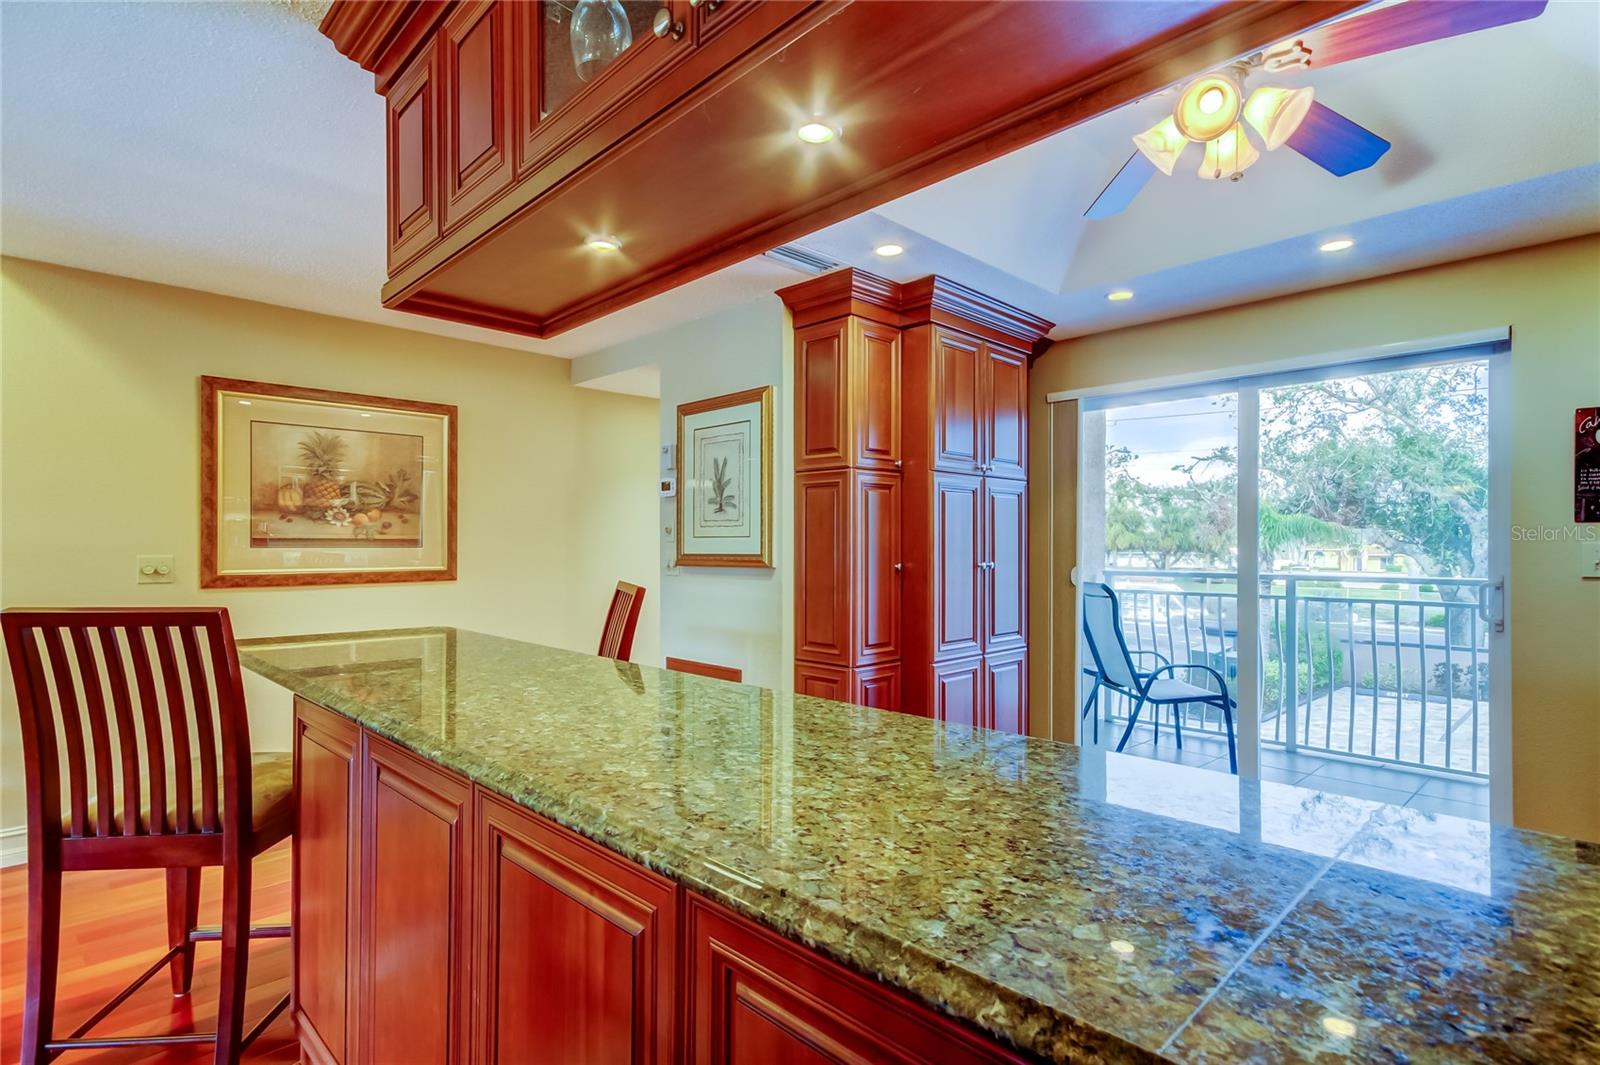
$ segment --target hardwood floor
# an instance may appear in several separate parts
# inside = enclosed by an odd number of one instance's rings
[[[55,1036],[62,1037],[112,997],[165,951],[165,880],[162,870],[70,872],[64,874],[62,945]],[[167,974],[158,974],[93,1030],[91,1035],[142,1034],[213,1030],[216,1013],[219,945],[213,941],[198,944],[193,990],[186,998],[173,998]],[[0,1061],[15,1062],[19,1058],[25,972],[27,892],[26,868],[20,866],[0,871]],[[290,955],[289,940],[257,940],[251,944],[246,1031],[288,990]],[[289,917],[291,854],[288,840],[256,859],[252,909],[253,923],[287,923]],[[68,1065],[114,1065],[211,1061],[211,1047],[142,1048],[70,1052],[57,1058]],[[244,1061],[256,1065],[299,1061],[291,1022],[285,1010],[245,1053]],[[215,925],[220,919],[220,868],[204,871],[200,925]]]

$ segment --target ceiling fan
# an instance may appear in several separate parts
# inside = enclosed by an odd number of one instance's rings
[[[1339,178],[1370,167],[1390,149],[1390,142],[1314,99],[1313,88],[1260,85],[1245,96],[1246,83],[1252,77],[1328,67],[1338,63],[1534,18],[1544,11],[1548,0],[1405,0],[1313,29],[1299,37],[1193,79],[1182,87],[1170,114],[1154,126],[1132,138],[1137,149],[1085,212],[1086,219],[1102,219],[1124,211],[1157,170],[1170,176],[1188,143],[1201,142],[1206,150],[1198,173],[1201,178],[1237,180],[1261,155],[1245,129],[1252,128],[1268,151],[1286,145]]]

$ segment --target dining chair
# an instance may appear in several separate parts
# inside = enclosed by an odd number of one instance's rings
[[[597,654],[602,657],[629,660],[631,651],[646,588],[619,580],[611,601]]]
[[[243,1030],[249,939],[288,937],[289,926],[250,927],[251,859],[292,834],[294,807],[291,755],[252,755],[240,669],[228,613],[222,608],[5,609],[0,622],[19,707],[27,802],[29,914],[21,1063],[35,1065],[71,1049],[212,1043],[215,1063],[237,1063],[240,1054],[288,1004],[287,994],[247,1033]],[[63,873],[84,869],[166,869],[168,950],[129,985],[63,1039],[54,1034]],[[216,1031],[147,1036],[87,1036],[90,1030],[167,965],[174,994],[189,994],[197,942],[221,941],[221,971]],[[197,928],[202,867],[222,868],[222,923],[215,929]]]
[[[1238,773],[1232,710],[1238,704],[1230,695],[1224,677],[1215,669],[1202,663],[1172,663],[1154,651],[1130,651],[1123,633],[1118,597],[1109,585],[1096,582],[1083,587],[1083,631],[1095,668],[1084,672],[1094,679],[1091,691],[1085,703],[1084,716],[1094,713],[1096,743],[1098,739],[1099,714],[1095,711],[1101,690],[1122,694],[1135,702],[1126,728],[1115,750],[1123,751],[1144,706],[1151,705],[1153,722],[1159,738],[1159,712],[1162,706],[1172,706],[1176,745],[1182,750],[1180,706],[1197,703],[1220,708],[1225,721],[1231,772]],[[1168,675],[1183,671],[1205,674],[1217,684],[1215,691]],[[1134,660],[1136,655],[1152,655],[1163,664],[1152,670],[1140,670]]]

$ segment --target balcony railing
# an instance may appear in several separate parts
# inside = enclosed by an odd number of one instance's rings
[[[1326,753],[1482,778],[1488,775],[1488,627],[1480,616],[1479,595],[1486,582],[1475,578],[1416,578],[1387,574],[1319,573],[1262,573],[1260,580],[1261,739],[1264,745]],[[1153,650],[1175,663],[1196,662],[1220,670],[1232,685],[1237,675],[1238,604],[1236,575],[1219,571],[1106,568],[1105,579],[1119,594],[1125,638],[1131,650]],[[1198,705],[1184,708],[1184,728],[1222,734],[1221,712]],[[1100,702],[1107,721],[1126,721],[1132,703],[1115,696]]]

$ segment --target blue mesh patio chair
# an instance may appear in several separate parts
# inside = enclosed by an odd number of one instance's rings
[[[1217,707],[1222,711],[1226,727],[1231,772],[1238,773],[1232,710],[1238,703],[1229,695],[1225,679],[1215,668],[1199,663],[1173,663],[1153,650],[1130,651],[1122,631],[1119,601],[1113,589],[1103,582],[1086,585],[1083,596],[1083,627],[1095,668],[1083,670],[1094,682],[1083,709],[1083,716],[1094,715],[1095,740],[1098,744],[1099,714],[1095,712],[1102,689],[1126,696],[1135,703],[1116,751],[1123,751],[1145,705],[1153,706],[1152,719],[1159,740],[1159,709],[1164,706],[1172,707],[1177,748],[1182,749],[1180,706],[1196,703]],[[1206,674],[1215,682],[1215,689],[1177,679],[1176,674],[1183,671]],[[1153,657],[1161,664],[1152,670],[1139,670],[1134,656]]]

